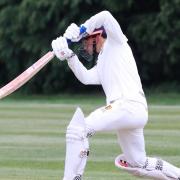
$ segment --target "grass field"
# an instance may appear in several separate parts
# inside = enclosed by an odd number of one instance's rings
[[[65,135],[66,127],[74,112],[76,107],[81,106],[86,115],[97,107],[104,105],[104,100],[102,97],[94,96],[67,96],[48,97],[42,97],[8,98],[0,101],[0,180],[58,180],[62,179],[64,162],[65,148]],[[149,122],[145,129],[146,148],[147,152],[150,156],[159,156],[171,162],[176,165],[180,166],[180,145],[179,141],[180,133],[180,99],[179,95],[163,95],[157,95],[155,96],[149,97]],[[102,133],[97,134],[90,140],[91,148],[91,152],[88,164],[85,173],[84,180],[136,180],[137,178],[133,177],[126,173],[117,169],[114,165],[114,157],[119,154],[120,150],[116,142],[116,136],[114,132]]]

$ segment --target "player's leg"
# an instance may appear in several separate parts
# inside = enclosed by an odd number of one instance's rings
[[[96,132],[101,131],[108,131],[120,129],[130,129],[143,128],[145,125],[147,121],[147,112],[146,108],[143,104],[135,102],[123,100],[117,100],[117,101],[107,106],[98,109],[93,112],[87,117],[85,119],[86,125],[88,129],[92,129]]]
[[[75,113],[67,129],[66,136],[66,152],[65,165],[64,176],[63,180],[80,180],[85,167],[88,154],[89,153],[88,150],[89,149],[88,140],[86,137],[86,130],[85,125],[84,116],[80,108],[78,108]]]
[[[86,164],[87,157],[88,141],[87,137],[91,136],[94,132],[106,130],[115,130],[120,128],[125,129],[123,128],[128,128],[143,127],[146,122],[147,113],[144,107],[139,103],[136,104],[136,107],[129,102],[123,103],[118,101],[109,106],[101,108],[91,113],[88,117],[84,119],[84,116],[81,110],[78,109],[72,119],[68,127],[66,136],[67,140],[66,151],[66,156],[65,169],[64,180],[69,179],[67,180],[72,180],[78,174],[82,175]]]
[[[146,160],[145,141],[144,143],[143,127],[139,129],[122,130],[118,130],[117,133],[118,142],[124,155],[125,156],[127,161],[133,166],[136,167],[140,167],[144,166],[144,164]]]
[[[144,141],[143,129],[136,129],[134,130],[120,130],[117,132],[118,136],[118,141],[121,147],[123,152],[123,156],[118,156],[115,161],[116,166],[120,167],[126,170],[135,175],[143,177],[150,177],[154,179],[162,180],[171,179],[177,180],[179,178],[180,180],[180,169],[174,166],[163,160],[156,158],[146,157]],[[125,165],[123,163],[126,161]]]
[[[116,157],[115,161],[115,165],[120,168],[136,176],[147,178],[151,178],[157,180],[180,180],[180,169],[165,161],[157,158],[147,157],[147,162],[146,160],[145,166],[141,167],[134,167],[127,161],[125,156],[123,154]]]

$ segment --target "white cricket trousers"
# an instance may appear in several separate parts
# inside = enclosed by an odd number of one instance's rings
[[[146,160],[146,155],[144,139],[143,129],[147,122],[148,118],[147,106],[141,103],[129,100],[117,100],[111,104],[104,107],[98,109],[93,112],[87,117],[85,119],[87,130],[87,132],[93,131],[95,132],[106,131],[110,131],[114,130],[117,131],[118,141],[124,155],[125,155],[126,159],[132,166],[136,166],[141,167],[143,166]]]

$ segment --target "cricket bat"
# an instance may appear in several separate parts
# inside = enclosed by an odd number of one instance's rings
[[[0,99],[1,99],[7,96],[15,91],[23,85],[29,80],[45,66],[50,60],[54,58],[54,53],[51,51],[50,51],[47,53],[37,61],[31,66],[18,76],[14,79],[11,81],[6,85],[0,89]]]

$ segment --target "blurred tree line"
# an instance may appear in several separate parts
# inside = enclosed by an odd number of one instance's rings
[[[133,51],[144,86],[147,87],[155,86],[162,83],[178,83],[180,80],[180,73],[179,69],[180,65],[180,0],[173,0],[169,1],[165,0],[125,0],[127,1],[111,0],[102,1],[96,0],[34,0],[0,0],[0,85],[1,87],[13,79],[33,63],[44,54],[51,49],[51,41],[60,35],[62,35],[70,23],[74,22],[79,25],[96,13],[103,10],[109,10],[118,21],[123,31],[127,36]],[[76,79],[68,67],[66,62],[60,62],[56,59],[50,63],[44,68],[30,81],[21,89],[22,92],[29,93],[41,93],[45,94],[72,91],[79,89],[86,91],[87,88],[81,85]]]

